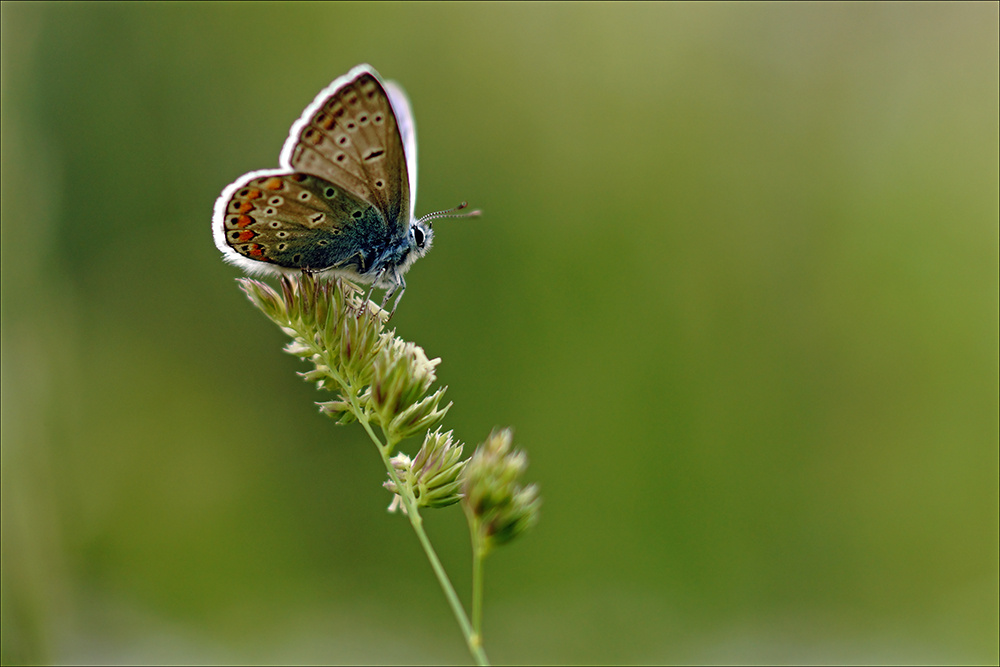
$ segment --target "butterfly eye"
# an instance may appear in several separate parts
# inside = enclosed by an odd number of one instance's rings
[[[425,235],[423,231],[420,227],[414,227],[414,239],[418,248],[423,248],[425,243]]]

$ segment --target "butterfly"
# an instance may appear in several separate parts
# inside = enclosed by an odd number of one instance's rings
[[[257,275],[290,275],[302,272],[341,276],[385,290],[382,306],[398,291],[392,313],[406,288],[404,275],[412,264],[432,247],[434,218],[478,216],[479,210],[459,214],[468,204],[415,218],[417,162],[415,125],[407,94],[394,82],[383,82],[372,66],[363,63],[335,80],[315,97],[292,127],[279,156],[280,168],[251,171],[227,186],[216,201],[212,223],[214,240],[225,260]]]

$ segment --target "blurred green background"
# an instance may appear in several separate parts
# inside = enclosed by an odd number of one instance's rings
[[[285,336],[246,301],[212,242],[209,219],[219,190],[246,171],[275,166],[289,126],[323,86],[361,61],[404,85],[414,105],[420,145],[420,214],[467,201],[486,212],[480,220],[438,222],[435,249],[408,274],[409,289],[393,322],[399,334],[443,358],[439,376],[455,404],[445,424],[473,446],[495,426],[512,425],[546,499],[538,529],[487,562],[486,648],[496,663],[816,662],[997,662],[998,646],[998,13],[997,4],[3,4],[2,17],[2,653],[3,663],[466,662],[469,654],[411,530],[388,506],[380,460],[359,427],[337,427],[312,404],[325,397],[294,374],[306,367],[281,351]],[[469,545],[461,511],[454,507],[428,515],[429,530],[464,599],[468,600]]]

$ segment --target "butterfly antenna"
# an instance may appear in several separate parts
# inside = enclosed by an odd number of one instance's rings
[[[468,207],[468,203],[464,201],[454,208],[443,211],[436,212],[428,214],[420,218],[417,222],[424,222],[428,223],[434,219],[443,218],[466,218],[479,216],[482,212],[478,209],[462,213],[458,213]]]

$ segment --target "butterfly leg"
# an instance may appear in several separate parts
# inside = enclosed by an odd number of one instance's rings
[[[386,290],[380,305],[380,308],[384,311],[390,297],[398,290],[398,294],[391,311],[386,319],[387,322],[392,316],[405,288],[405,281],[401,275],[393,271],[391,282]],[[386,274],[390,269],[382,268],[373,280],[371,285],[365,298],[366,302],[373,302],[372,297],[376,287],[381,285]]]
[[[381,273],[373,282],[365,297],[365,304],[372,301],[372,297],[375,289],[377,285],[381,278]],[[367,305],[364,307],[367,308]]]
[[[393,292],[398,291],[391,310],[389,316],[390,320],[394,313],[405,291],[405,283],[393,288]]]
[[[406,288],[405,278],[393,269],[393,284],[387,289],[383,298],[382,305],[383,311],[393,293],[397,295],[389,315],[390,320],[399,303]]]

